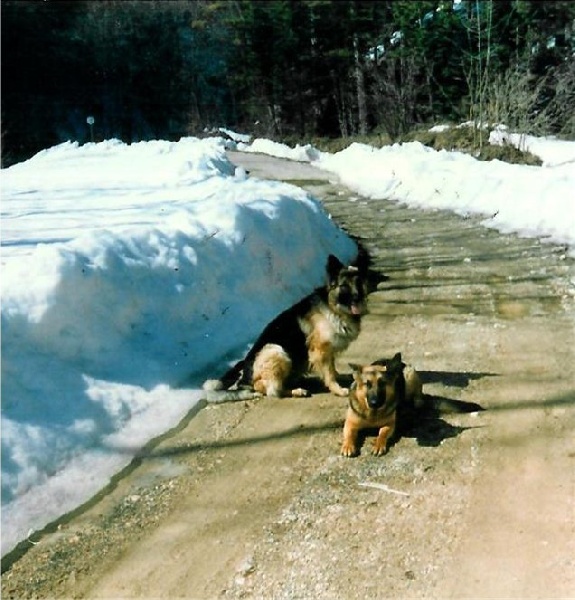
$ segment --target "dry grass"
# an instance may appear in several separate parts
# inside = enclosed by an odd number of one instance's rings
[[[486,161],[498,160],[510,163],[537,166],[542,164],[541,159],[529,152],[520,150],[509,144],[501,145],[494,145],[484,141],[480,144],[478,132],[472,127],[453,127],[440,132],[434,132],[427,130],[415,131],[405,136],[401,141],[418,141],[437,150],[454,150],[471,154],[477,159]]]
[[[541,165],[542,161],[535,155],[518,149],[508,144],[504,145],[492,145],[485,141],[480,147],[477,131],[470,127],[453,127],[441,132],[433,132],[428,129],[416,130],[404,136],[399,142],[407,142],[418,141],[423,144],[438,150],[458,151],[468,153],[480,160],[488,161],[493,160],[498,160],[514,164]],[[336,153],[346,148],[353,143],[362,143],[379,148],[392,143],[388,135],[382,134],[374,134],[365,136],[354,136],[346,138],[325,138],[313,137],[303,141],[294,137],[277,140],[292,146],[299,144],[311,144],[319,150],[325,152]]]

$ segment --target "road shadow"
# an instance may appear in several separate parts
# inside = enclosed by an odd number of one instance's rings
[[[483,426],[475,426],[465,427],[452,425],[440,417],[435,418],[426,418],[408,427],[403,427],[395,432],[388,444],[388,452],[404,438],[415,438],[417,444],[421,447],[425,447],[434,448],[440,446],[443,441],[451,438],[455,438],[467,430],[479,428]],[[358,447],[360,451],[365,444],[369,444],[369,440],[376,437],[378,433],[378,429],[365,429],[360,432],[358,436]]]
[[[203,451],[218,451],[224,449],[254,446],[265,443],[291,438],[305,437],[325,431],[341,429],[343,426],[343,418],[312,426],[300,426],[289,428],[279,432],[275,432],[258,436],[252,436],[243,438],[223,439],[206,442],[188,443],[176,446],[165,446],[142,450],[138,452],[137,459],[141,462],[148,459],[167,458]]]
[[[571,406],[575,406],[575,389],[547,399],[506,402],[500,403],[489,407],[489,411],[493,412],[532,409],[546,409],[559,408]]]
[[[399,413],[396,433],[391,441],[390,447],[403,438],[415,438],[419,446],[426,447],[438,447],[444,440],[456,437],[468,430],[479,428],[483,426],[460,426],[451,424],[443,418],[452,415],[484,411],[500,411],[538,408],[542,409],[575,405],[575,391],[563,395],[537,401],[512,402],[486,408],[478,404],[438,395],[424,394],[424,407],[417,409],[409,407]],[[291,438],[295,439],[326,431],[342,429],[345,419],[345,409],[343,409],[340,418],[308,426],[303,425],[262,435],[242,438],[216,440],[207,442],[193,442],[175,446],[168,446],[160,443],[172,437],[174,433],[185,428],[191,420],[207,403],[202,403],[194,408],[190,413],[179,425],[162,436],[153,440],[145,447],[139,451],[125,448],[127,452],[136,454],[131,466],[131,470],[148,459],[166,458],[203,451],[216,451],[227,448],[251,446]],[[305,380],[305,385],[312,395],[325,393],[325,389],[318,379],[310,377]],[[445,375],[449,378],[453,375],[461,381],[465,381],[467,376],[477,378],[484,375],[477,373],[465,373],[433,372],[441,376]],[[377,435],[377,429],[366,429],[361,434],[359,441],[363,443],[366,437]],[[343,374],[338,379],[342,385],[350,385],[352,376]]]
[[[497,373],[481,372],[466,372],[444,371],[421,371],[417,370],[423,384],[439,383],[448,387],[452,387],[465,388],[469,386],[470,382],[478,380],[487,377],[495,377],[499,375]]]
[[[440,396],[435,396],[424,394],[424,407],[419,409],[409,408],[403,411],[399,411],[396,433],[392,441],[396,443],[402,438],[414,438],[419,446],[426,447],[438,447],[444,440],[456,437],[470,429],[475,429],[483,426],[463,426],[453,425],[444,419],[442,415],[455,414],[461,414],[484,411],[483,407],[477,404]]]
[[[398,411],[397,415],[396,430],[389,442],[388,449],[392,448],[404,438],[414,438],[420,447],[439,447],[444,440],[456,437],[468,430],[480,428],[484,426],[462,426],[454,425],[445,420],[441,415],[450,414],[458,414],[476,412],[484,410],[481,406],[474,403],[469,403],[445,397],[424,395],[425,407],[416,409],[411,407]],[[363,430],[358,439],[360,449],[368,438],[377,436],[378,430],[375,428]],[[438,406],[447,408],[436,408]]]

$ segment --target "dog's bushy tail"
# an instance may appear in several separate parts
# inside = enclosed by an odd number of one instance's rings
[[[205,400],[210,404],[215,404],[254,399],[262,395],[252,389],[247,388],[241,389],[224,389],[220,380],[208,380],[203,384],[203,389],[205,393]]]
[[[260,394],[247,385],[247,376],[244,361],[241,361],[233,367],[220,379],[209,379],[204,382],[203,387],[206,401],[211,404],[241,401],[256,398],[260,396]]]
[[[469,402],[425,394],[423,394],[423,408],[440,414],[451,413],[469,413],[482,411],[486,410],[480,405],[473,402]]]

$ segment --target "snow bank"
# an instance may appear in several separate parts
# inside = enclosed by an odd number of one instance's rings
[[[326,257],[332,252],[347,262],[355,256],[356,246],[331,220],[319,203],[298,187],[237,176],[225,156],[223,139],[198,140],[190,138],[177,142],[144,142],[129,146],[116,141],[85,145],[63,144],[3,171],[2,408],[2,554],[27,535],[28,529],[37,529],[91,497],[150,439],[172,427],[198,402],[203,378],[221,373],[227,360],[237,359],[270,319],[324,281]]]
[[[239,144],[237,149],[247,152],[258,152],[281,158],[310,162],[321,169],[333,172],[347,186],[366,197],[390,199],[423,209],[447,209],[462,214],[477,213],[486,215],[485,225],[502,231],[568,245],[570,256],[575,256],[575,142],[509,133],[506,127],[499,126],[490,133],[490,143],[510,143],[521,149],[528,150],[543,160],[543,167],[534,167],[504,163],[496,160],[486,162],[477,160],[468,154],[450,151],[436,151],[417,142],[390,145],[379,149],[367,145],[354,143],[344,150],[335,154],[324,153],[308,145],[291,148],[287,145],[260,139],[254,140],[251,145]],[[430,131],[445,131],[451,125],[436,125]],[[458,127],[469,127],[472,123],[463,123]]]
[[[257,138],[250,144],[238,144],[237,148],[239,151],[265,154],[276,157],[302,162],[309,162],[318,159],[320,155],[319,151],[309,144],[301,146],[299,144],[292,148],[284,144],[261,138]]]
[[[477,213],[487,216],[483,224],[506,233],[515,232],[524,236],[530,236],[569,245],[571,254],[575,257],[575,205],[573,201],[575,186],[575,167],[571,163],[548,168],[509,164],[498,161],[479,161],[464,153],[434,150],[416,141],[379,148],[354,143],[344,150],[332,155],[324,152],[314,164],[322,169],[337,174],[343,184],[369,198],[386,198],[424,209],[449,209],[460,214]]]

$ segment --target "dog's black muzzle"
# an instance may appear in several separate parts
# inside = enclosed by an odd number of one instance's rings
[[[385,393],[379,392],[379,393],[375,390],[371,391],[367,394],[367,403],[370,409],[377,409],[382,407],[385,403]]]

